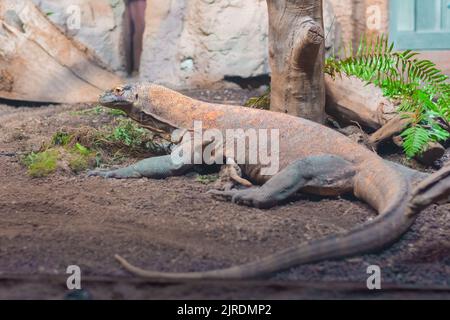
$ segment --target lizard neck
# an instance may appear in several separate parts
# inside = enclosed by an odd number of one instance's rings
[[[177,92],[162,86],[152,84],[148,90],[148,95],[146,99],[147,104],[144,108],[151,114],[155,115],[159,119],[171,119],[166,121],[178,129],[192,130],[193,128],[194,121],[201,121],[204,128],[216,128],[218,123],[217,119],[225,113],[219,108],[215,108],[213,104],[196,100],[195,100]]]

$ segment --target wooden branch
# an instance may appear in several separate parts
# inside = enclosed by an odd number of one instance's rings
[[[415,214],[423,210],[433,203],[439,203],[441,202],[446,203],[450,202],[450,162],[440,170],[434,173],[421,182],[416,188],[413,192],[411,201],[409,206],[411,211],[410,214]]]
[[[303,70],[308,74],[312,75],[314,66],[310,61],[314,61],[319,53],[320,47],[324,39],[323,29],[317,22],[313,20],[309,17],[305,17],[301,23],[301,28],[297,30],[298,34],[298,40],[296,44],[293,49],[292,62],[291,62],[294,67]]]
[[[385,124],[378,130],[369,137],[369,142],[372,146],[376,147],[380,142],[391,139],[395,136],[401,133],[409,124],[411,122],[409,118],[404,118],[399,115],[397,115]]]
[[[2,0],[0,4],[0,98],[33,101],[63,103],[72,103],[96,101],[98,96],[101,92],[122,82],[121,78],[106,70],[100,61],[89,49],[77,42],[67,37],[29,0],[18,1]]]

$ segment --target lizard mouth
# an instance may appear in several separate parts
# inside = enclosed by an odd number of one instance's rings
[[[124,96],[116,91],[110,90],[111,91],[107,91],[101,95],[100,96],[98,102],[103,106],[113,108],[119,108],[128,107],[133,104]]]

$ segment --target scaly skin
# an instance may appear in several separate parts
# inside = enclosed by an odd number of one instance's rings
[[[412,183],[427,176],[401,166],[388,163],[375,154],[353,142],[338,132],[313,122],[284,114],[235,106],[212,104],[195,100],[163,87],[151,84],[139,84],[119,88],[106,92],[99,100],[102,105],[123,110],[133,119],[153,131],[169,135],[177,129],[192,130],[194,121],[202,121],[204,129],[217,129],[223,132],[227,129],[278,129],[280,133],[280,172],[273,177],[261,175],[262,164],[244,164],[239,166],[249,181],[262,186],[243,190],[211,191],[216,195],[228,198],[237,203],[264,208],[273,206],[299,191],[322,195],[336,195],[351,192],[360,199],[370,204],[380,215],[371,222],[356,227],[346,234],[329,237],[294,246],[257,261],[234,267],[203,272],[175,273],[148,271],[133,266],[119,256],[115,256],[126,269],[135,274],[150,278],[183,279],[236,279],[266,276],[297,265],[350,256],[382,249],[397,240],[413,223],[418,212],[437,199],[443,199],[450,194],[450,176],[447,169],[435,174],[416,190],[412,190]],[[93,172],[89,175],[120,178],[143,177],[157,178],[184,173],[192,168],[188,165],[175,166],[167,156],[141,162],[127,168],[105,172]]]

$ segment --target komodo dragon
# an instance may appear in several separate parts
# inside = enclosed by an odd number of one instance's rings
[[[261,186],[223,191],[215,190],[214,194],[230,199],[235,203],[264,208],[272,207],[300,191],[320,195],[339,195],[350,191],[358,198],[368,203],[379,213],[378,217],[351,230],[346,234],[331,236],[296,245],[254,262],[223,269],[201,272],[178,273],[147,271],[131,265],[119,256],[115,256],[126,270],[137,275],[149,278],[172,279],[237,279],[263,277],[299,265],[330,259],[336,259],[383,249],[394,242],[409,229],[418,212],[435,202],[447,199],[450,193],[450,165],[429,176],[386,161],[374,153],[355,143],[340,133],[319,124],[286,114],[226,105],[212,104],[195,100],[161,86],[150,84],[136,84],[116,88],[103,94],[99,101],[103,106],[122,110],[143,126],[157,133],[169,135],[178,129],[190,131],[194,121],[202,121],[204,129],[216,128],[222,131],[235,128],[279,129],[279,172],[273,176],[261,175],[262,164],[239,164],[244,176],[253,183]],[[125,168],[107,171],[98,170],[89,172],[89,176],[100,176],[108,178],[161,178],[183,174],[192,169],[193,165],[186,163],[175,163],[170,155],[146,159]],[[417,182],[421,183],[416,187],[412,186]]]

